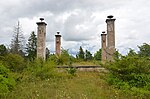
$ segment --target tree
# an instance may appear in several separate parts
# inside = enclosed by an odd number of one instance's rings
[[[33,31],[30,36],[28,40],[28,44],[26,45],[27,47],[26,48],[27,56],[30,60],[34,60],[36,58],[37,48],[37,38],[34,32],[35,31]]]
[[[145,43],[141,46],[139,46],[137,47],[141,50],[138,52],[139,56],[141,56],[150,57],[150,44]]]
[[[78,51],[77,58],[82,59],[84,59],[84,54],[85,54],[81,46],[80,45],[79,53]]]
[[[128,56],[133,56],[137,55],[135,51],[134,50],[130,48],[128,54]]]
[[[23,50],[24,48],[24,41],[25,43],[24,37],[22,33],[22,31],[19,21],[18,22],[17,26],[14,27],[14,33],[13,37],[14,37],[11,42],[11,47],[10,45],[11,49],[10,47],[10,52],[14,54],[21,54],[19,55],[24,56]]]
[[[94,59],[97,60],[101,60],[101,49],[99,49],[94,55]]]
[[[93,58],[91,53],[89,52],[91,51],[86,50],[85,53],[85,60],[92,60],[92,58]]]
[[[7,52],[8,52],[6,47],[2,44],[1,46],[0,44],[0,56],[3,56],[7,54]]]

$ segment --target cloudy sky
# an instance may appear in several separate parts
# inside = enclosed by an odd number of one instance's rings
[[[137,50],[137,45],[141,45],[143,43],[150,43],[150,1],[148,0],[0,0],[0,44],[4,44],[8,47],[12,38],[14,26],[17,25],[17,22],[20,21],[22,27],[23,33],[27,41],[28,38],[31,32],[33,31],[37,32],[37,27],[36,22],[38,22],[40,17],[44,17],[47,24],[47,33],[46,44],[50,51],[54,52],[55,47],[54,40],[56,32],[60,31],[62,38],[62,47],[65,49],[69,49],[69,53],[76,53],[80,46],[91,51],[93,53],[98,50],[101,46],[101,39],[100,35],[102,31],[106,31],[106,25],[105,21],[108,15],[113,15],[116,19],[115,23],[116,37],[116,47],[121,53],[125,54],[128,50],[130,48]]]

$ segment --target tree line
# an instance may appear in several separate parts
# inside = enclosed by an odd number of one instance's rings
[[[18,24],[14,27],[13,36],[13,40],[12,38],[11,43],[9,47],[10,48],[6,48],[3,44],[1,44],[0,49],[6,52],[10,52],[9,53],[21,55],[23,57],[25,57],[29,59],[30,60],[34,60],[36,58],[37,46],[37,37],[34,31],[32,31],[29,38],[28,37],[28,41],[26,45],[25,42],[25,38],[24,38],[22,29],[20,24],[18,21]],[[79,51],[76,56],[77,59],[86,60],[93,60],[93,59],[97,60],[101,60],[101,49],[94,54],[94,56],[92,56],[91,52],[89,50],[85,50],[85,52],[82,47],[83,46],[80,46]],[[48,48],[46,48],[46,57],[48,58],[50,54],[50,52]]]

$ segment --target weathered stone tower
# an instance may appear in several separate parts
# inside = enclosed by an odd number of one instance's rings
[[[106,50],[107,56],[107,60],[109,61],[113,61],[113,56],[115,52],[115,24],[114,23],[116,19],[113,19],[113,16],[111,15],[109,16],[108,16],[106,20],[107,26],[107,52]]]
[[[56,35],[55,34],[56,40],[56,45],[55,50],[56,48],[55,52],[56,50],[56,55],[59,55],[57,56],[61,55],[61,36],[58,31]]]
[[[107,58],[106,53],[106,37],[107,33],[106,35],[104,30],[101,35],[101,39],[102,51],[102,55],[101,59],[102,57],[102,62],[105,63]]]
[[[37,30],[37,58],[41,58],[41,59],[45,60],[46,56],[46,25],[47,25],[44,21],[43,23],[44,18],[40,18],[41,22],[37,22],[36,24],[38,25]]]

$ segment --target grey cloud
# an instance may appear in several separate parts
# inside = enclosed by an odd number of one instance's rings
[[[72,12],[72,13],[68,18],[64,24],[64,31],[62,32],[64,32],[63,36],[64,34],[64,39],[68,41],[74,40],[72,41],[78,41],[89,40],[93,38],[94,34],[96,34],[96,30],[97,26],[94,22],[93,24],[93,18],[91,17],[92,13],[93,12],[89,12],[87,13],[86,11],[80,10],[76,9],[78,10],[74,10],[74,12]]]
[[[90,11],[95,11],[97,8],[100,12],[101,11],[105,9],[112,9],[112,7],[117,6],[115,7],[120,6],[126,2],[121,3],[123,2],[119,1],[115,2],[112,2],[117,0],[98,1],[100,0],[85,0],[87,1],[83,0],[29,0],[31,1],[23,0],[19,0],[21,1],[17,1],[20,3],[15,3],[6,7],[4,11],[7,16],[7,13],[11,15],[11,17],[24,17],[24,16],[28,17],[32,17],[33,15],[37,15],[39,13],[46,12],[44,11],[49,11],[55,14],[57,14],[68,11],[68,12],[73,10],[74,9],[80,9]],[[6,1],[7,3],[7,0]],[[110,3],[112,4],[109,4]]]

